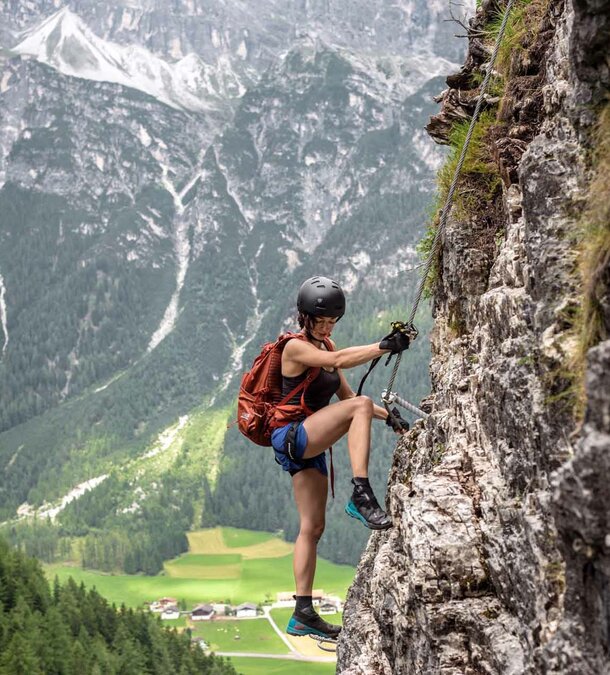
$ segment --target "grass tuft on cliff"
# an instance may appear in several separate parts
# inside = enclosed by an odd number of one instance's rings
[[[521,89],[535,86],[531,79],[537,76],[540,65],[540,45],[544,43],[545,22],[550,6],[550,0],[517,0],[511,10],[487,92],[490,97],[499,99],[498,106],[484,112],[477,123],[462,172],[452,209],[454,216],[464,223],[494,221],[493,209],[501,188],[502,176],[508,170],[505,164],[501,175],[502,160],[492,156],[494,132],[506,124],[507,111],[511,110],[515,94],[514,83],[522,82]],[[449,138],[452,151],[438,175],[438,195],[435,211],[430,219],[428,229],[416,249],[422,258],[427,259],[432,248],[441,213],[468,130],[469,120],[455,123]],[[506,7],[504,2],[502,8],[488,9],[482,18],[483,28],[475,34],[482,38],[488,48],[492,49],[498,35]],[[432,297],[440,275],[440,253],[432,263],[424,291],[425,297]],[[483,81],[486,63],[470,74],[471,85],[479,86]],[[475,244],[489,248],[490,242],[485,238]],[[493,235],[498,249],[501,234],[496,231]]]
[[[603,302],[610,292],[610,201],[608,197],[608,186],[610,182],[610,101],[607,102],[599,115],[593,139],[593,165],[594,177],[589,187],[586,206],[580,224],[580,237],[579,268],[582,286],[582,301],[580,309],[580,316],[575,324],[578,340],[576,371],[579,375],[579,413],[584,413],[585,400],[584,377],[586,366],[586,356],[589,349],[610,336],[608,318],[604,316]]]
[[[530,49],[539,32],[551,0],[517,0],[513,6],[508,19],[502,41],[500,45],[496,62],[496,69],[506,80],[515,74],[529,70]],[[484,28],[490,42],[495,42],[503,20],[505,10],[498,9]]]
[[[459,220],[467,221],[471,214],[476,212],[481,202],[490,202],[500,187],[501,181],[497,166],[492,158],[487,140],[489,132],[496,120],[495,109],[482,112],[474,129],[461,171],[451,210]],[[424,260],[429,256],[441,215],[466,138],[471,120],[463,120],[455,123],[449,135],[449,143],[451,151],[446,161],[437,174],[438,195],[435,204],[435,209],[426,232],[416,248],[419,254]],[[425,297],[431,297],[438,278],[439,262],[438,257],[432,263],[425,288]]]

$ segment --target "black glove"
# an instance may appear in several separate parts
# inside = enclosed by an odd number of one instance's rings
[[[400,353],[409,347],[410,341],[409,337],[406,333],[396,330],[395,330],[380,341],[379,348],[385,350],[390,350],[392,354]]]
[[[386,419],[386,425],[390,426],[395,432],[403,433],[409,430],[409,423],[405,419],[401,417],[399,410],[395,406],[392,410],[392,414],[388,414],[388,416]]]

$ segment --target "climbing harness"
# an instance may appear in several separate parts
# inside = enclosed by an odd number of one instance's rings
[[[447,220],[452,204],[459,177],[482,105],[504,34],[508,19],[514,0],[508,0],[490,61],[489,61],[469,127],[442,211],[430,252],[426,261],[415,299],[409,318],[406,323],[396,322],[392,324],[393,332],[399,330],[406,333],[412,342],[417,336],[417,330],[413,323],[431,266],[440,245],[440,241],[445,229]],[[396,356],[392,372],[387,386],[382,395],[381,399],[389,415],[393,415],[390,404],[395,403],[404,407],[413,413],[425,419],[429,416],[420,409],[397,396],[392,390],[402,355],[401,351]],[[358,389],[358,395],[360,395],[364,382],[381,357],[373,360]],[[385,366],[389,364],[393,354],[389,354]]]

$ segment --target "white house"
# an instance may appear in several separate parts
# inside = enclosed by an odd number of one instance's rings
[[[278,592],[276,595],[276,601],[273,606],[276,607],[295,607],[296,603],[295,599],[294,592]],[[312,592],[312,604],[316,606],[320,605],[324,597],[324,591],[319,589],[314,589]]]
[[[296,603],[293,592],[277,592],[276,595],[276,600],[275,607],[295,607]]]
[[[322,590],[316,590],[315,588],[312,592],[312,603],[315,607],[316,606],[320,605],[324,596],[324,591]]]
[[[210,620],[214,616],[215,612],[213,607],[209,604],[200,604],[193,609],[191,613],[191,619],[194,621]]]
[[[333,612],[337,612],[342,611],[342,604],[341,599],[337,596],[325,596],[322,600],[320,607],[320,613],[331,613],[331,608]]]
[[[240,605],[236,609],[236,615],[238,618],[249,617],[257,617],[257,604],[245,602]]]
[[[161,615],[161,620],[168,620],[177,619],[181,616],[179,610],[177,606],[167,606],[163,611]]]
[[[169,607],[177,606],[178,599],[167,597],[151,602],[149,608],[151,612],[159,613],[163,612]]]
[[[331,614],[333,614],[337,612],[337,608],[334,604],[326,602],[324,602],[319,606],[319,611],[320,615]]]

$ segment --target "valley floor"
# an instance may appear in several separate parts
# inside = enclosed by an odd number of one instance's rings
[[[163,573],[153,577],[139,575],[109,574],[83,569],[73,564],[45,565],[45,573],[51,582],[56,575],[62,582],[71,576],[78,583],[82,582],[89,588],[94,588],[111,603],[139,609],[161,598],[175,598],[181,610],[179,619],[164,620],[163,624],[180,630],[191,629],[193,638],[202,637],[211,651],[230,658],[237,670],[245,675],[308,673],[324,675],[335,672],[335,656],[319,649],[316,642],[307,637],[295,638],[285,634],[284,629],[292,612],[292,608],[276,606],[277,593],[292,592],[294,584],[292,569],[292,545],[269,533],[245,531],[232,528],[215,528],[189,533],[189,552],[165,563]],[[318,560],[315,586],[326,593],[344,599],[354,574],[354,568]],[[232,616],[216,616],[211,620],[193,622],[189,610],[202,603],[224,603],[233,607],[244,602],[262,605],[264,614],[250,618],[236,618]],[[331,622],[340,623],[342,614],[324,617]]]

